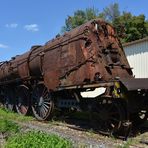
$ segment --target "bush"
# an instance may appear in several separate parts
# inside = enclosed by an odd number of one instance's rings
[[[7,142],[5,147],[8,148],[71,148],[72,146],[71,142],[69,142],[69,141],[59,137],[55,135],[49,135],[45,133],[41,132],[40,132],[31,131],[23,134],[19,134],[14,137],[10,137]]]

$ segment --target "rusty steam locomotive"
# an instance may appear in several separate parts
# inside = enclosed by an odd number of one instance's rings
[[[51,118],[55,108],[64,109],[66,108],[80,110],[89,112],[91,116],[91,122],[93,122],[94,127],[96,127],[102,132],[112,132],[117,131],[130,123],[140,123],[147,120],[148,113],[148,79],[138,79],[134,78],[133,74],[128,62],[121,44],[113,27],[105,21],[99,19],[95,19],[84,24],[63,35],[49,41],[44,46],[34,46],[27,52],[21,55],[14,57],[9,61],[1,62],[0,65],[0,102],[2,103],[11,110],[15,109],[19,114],[27,115],[30,109],[38,120],[45,120]],[[82,97],[81,92],[87,92],[102,87],[106,89],[104,93],[95,97],[88,98]]]

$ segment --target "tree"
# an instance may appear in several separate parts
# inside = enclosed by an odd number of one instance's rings
[[[65,26],[62,27],[62,33],[63,33],[77,27],[86,22],[92,19],[98,18],[102,18],[110,23],[114,26],[117,31],[117,33],[120,38],[122,42],[128,42],[143,38],[147,36],[148,36],[148,22],[146,19],[144,14],[140,14],[139,16],[135,16],[128,12],[122,11],[124,12],[120,12],[118,3],[114,3],[112,4],[111,4],[107,7],[103,9],[103,12],[99,13],[98,14],[99,10],[94,8],[89,8],[85,10],[79,10],[75,11],[73,16],[68,16],[68,17],[65,21]]]
[[[102,13],[99,15],[102,15],[105,20],[111,23],[114,23],[116,20],[120,15],[119,7],[118,3],[113,3],[115,4],[110,4],[108,7],[104,8]]]
[[[145,19],[145,16],[142,14],[138,16],[134,16],[129,12],[123,12],[123,14],[119,17],[118,18],[114,23],[113,25],[116,27],[118,34],[119,34],[121,26],[120,28],[121,24],[125,29],[125,35],[126,35],[125,37],[121,39],[123,43],[124,42],[128,42],[144,38],[144,37],[148,36],[148,23]]]
[[[94,8],[88,8],[85,10],[79,10],[75,11],[73,16],[68,16],[68,17],[65,21],[65,26],[62,27],[62,31],[61,32],[63,33],[67,31],[69,31],[74,28],[76,28],[76,27],[81,25],[86,22],[92,19],[94,19],[98,17],[98,10]]]
[[[112,4],[108,7],[105,8],[102,13],[99,13],[99,10],[94,8],[88,8],[85,10],[79,10],[75,11],[73,16],[68,16],[68,17],[65,21],[65,26],[62,27],[62,31],[60,32],[64,33],[62,32],[70,31],[72,29],[77,27],[78,26],[79,26],[84,23],[92,19],[98,18],[102,18],[111,23],[113,23],[120,15],[119,7],[117,3],[113,3],[115,4]]]

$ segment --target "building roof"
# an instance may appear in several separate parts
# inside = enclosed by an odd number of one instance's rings
[[[133,41],[132,42],[124,43],[123,46],[124,47],[135,44],[140,43],[146,41],[148,41],[148,37],[145,37],[145,38]]]

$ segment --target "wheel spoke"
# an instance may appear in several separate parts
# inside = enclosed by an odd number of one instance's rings
[[[44,108],[45,112],[48,112],[48,108],[46,108],[43,104],[43,110]]]
[[[44,102],[44,104],[51,105],[51,102]]]
[[[32,97],[34,104],[32,106],[32,110],[34,114],[35,117],[39,120],[46,120],[46,119],[51,117],[51,115],[53,108],[53,102],[49,96],[49,93],[46,87],[42,84],[38,84],[33,91],[33,96],[32,94],[33,99]],[[36,103],[36,108],[35,106]]]
[[[45,115],[45,111],[41,108],[40,112],[40,116],[42,116],[44,118],[46,114]]]
[[[48,93],[46,93],[46,95],[45,93],[43,97],[45,101],[46,99],[48,101],[49,100]]]

